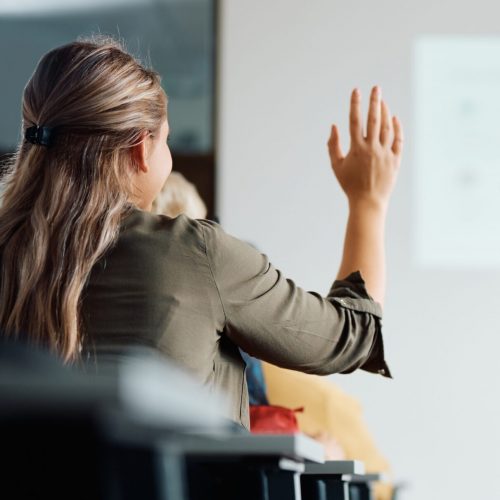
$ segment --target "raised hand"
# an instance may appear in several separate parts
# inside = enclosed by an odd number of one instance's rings
[[[403,145],[403,132],[402,127],[398,119],[391,116],[388,106],[381,98],[381,92],[379,87],[374,87],[371,92],[366,131],[366,136],[363,132],[363,123],[361,113],[361,96],[359,90],[355,89],[351,94],[350,117],[350,132],[351,142],[348,154],[345,157],[342,151],[338,129],[336,125],[332,126],[328,146],[332,167],[340,185],[346,194],[350,205],[359,203],[386,209],[395,182],[401,161]]]

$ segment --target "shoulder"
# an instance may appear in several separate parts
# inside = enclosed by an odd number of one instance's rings
[[[123,221],[118,244],[141,249],[147,253],[155,252],[155,248],[162,252],[167,248],[177,253],[204,255],[214,267],[223,267],[230,270],[241,267],[244,263],[246,268],[253,262],[258,262],[258,268],[262,267],[260,262],[263,256],[250,245],[226,233],[218,223],[204,219],[193,219],[185,215],[180,215],[174,218],[134,209]]]
[[[162,246],[167,245],[187,245],[193,249],[197,248],[206,252],[208,248],[216,251],[231,244],[232,238],[226,234],[219,224],[205,219],[193,219],[183,214],[173,218],[167,216],[134,209],[125,218],[122,223],[119,238],[120,242],[126,242],[130,244],[141,241],[148,241]]]
[[[171,238],[172,236],[183,237],[190,237],[196,239],[203,239],[203,232],[201,226],[197,221],[182,214],[174,218],[169,217],[164,215],[156,214],[140,210],[134,209],[125,217],[121,225],[121,235],[126,236],[139,236],[157,238],[161,239],[166,237]]]

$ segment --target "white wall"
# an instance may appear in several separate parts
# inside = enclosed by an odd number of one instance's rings
[[[392,463],[396,478],[411,483],[403,499],[439,499],[500,498],[500,482],[495,479],[500,467],[498,452],[500,445],[497,360],[500,347],[500,328],[497,311],[500,300],[500,270],[437,269],[432,271],[418,267],[414,253],[414,223],[418,202],[414,195],[415,172],[413,159],[412,48],[416,36],[423,34],[497,34],[499,27],[500,5],[492,1],[478,0],[472,3],[463,1],[333,0],[221,0],[221,31],[219,123],[219,213],[226,230],[259,246],[275,264],[305,288],[325,292],[335,276],[339,262],[347,205],[330,171],[325,147],[331,121],[341,122],[345,146],[349,91],[358,85],[366,97],[372,84],[380,84],[390,105],[404,122],[407,140],[403,166],[389,217],[388,232],[389,282],[384,324],[387,357],[394,375],[393,381],[362,373],[332,377],[363,403],[367,420],[379,444]]]

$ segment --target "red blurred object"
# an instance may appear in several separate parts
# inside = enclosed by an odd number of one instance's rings
[[[302,412],[304,408],[291,409],[279,406],[267,405],[250,405],[250,425],[252,433],[292,434],[300,432],[296,415],[297,412]]]

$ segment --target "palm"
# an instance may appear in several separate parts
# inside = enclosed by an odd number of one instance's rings
[[[391,118],[389,110],[385,102],[381,100],[379,88],[375,87],[371,93],[367,124],[367,133],[364,137],[361,113],[361,101],[359,92],[354,90],[351,97],[350,118],[350,127],[351,145],[348,154],[344,156],[341,149],[337,126],[333,126],[328,145],[332,168],[340,184],[350,201],[367,198],[373,201],[387,203],[393,188],[401,160],[403,139],[402,128],[399,121],[396,117]]]

